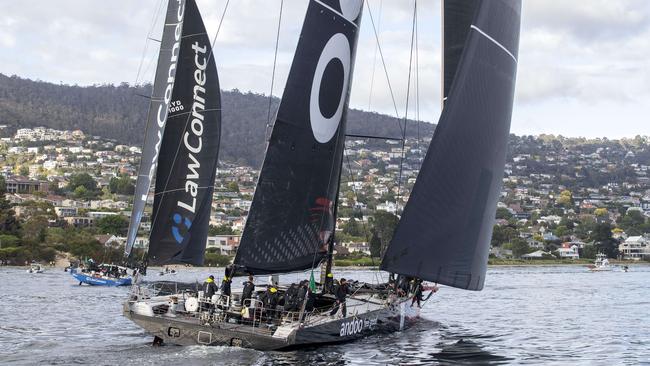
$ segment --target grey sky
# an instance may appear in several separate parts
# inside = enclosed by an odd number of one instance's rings
[[[642,0],[524,0],[516,102],[511,130],[518,134],[554,133],[568,136],[611,137],[650,135],[650,30],[650,2]],[[108,83],[134,82],[146,43],[144,62],[138,81],[151,81],[157,44],[145,41],[150,28],[154,38],[159,38],[162,15],[161,0],[60,0],[54,1],[24,0],[18,5],[7,0],[0,0],[3,11],[0,15],[0,72],[35,79],[81,85]],[[268,94],[280,0],[231,0],[215,47],[216,59],[223,88]],[[368,0],[375,20],[379,25],[380,38],[400,118],[404,115],[413,0]],[[436,122],[440,112],[440,0],[418,0],[419,29],[420,117],[424,120]],[[375,58],[375,41],[367,8],[362,23],[351,101],[351,107],[396,115],[379,58]],[[294,51],[307,0],[285,0],[280,39],[280,48],[274,94],[281,95]],[[197,0],[209,32],[214,36],[226,0]],[[411,98],[409,117],[415,117],[415,101]],[[156,14],[160,14],[157,24],[151,24]],[[374,83],[372,76],[375,61]]]

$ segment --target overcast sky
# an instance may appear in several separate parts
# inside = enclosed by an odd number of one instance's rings
[[[523,0],[522,26],[515,106],[511,131],[517,134],[553,133],[567,136],[606,137],[612,138],[650,134],[650,0]],[[151,29],[152,38],[160,38],[164,6],[160,0],[59,0],[55,1],[23,0],[19,5],[3,6],[0,15],[0,73],[60,83],[86,85],[92,84],[151,81],[158,44],[146,40]],[[222,88],[269,94],[280,0],[231,0],[214,49]],[[367,0],[374,16],[400,118],[405,114],[413,0]],[[440,112],[440,0],[418,0],[419,43],[420,119],[436,123]],[[379,55],[375,56],[376,43],[368,10],[364,8],[351,100],[351,107],[396,115]],[[296,45],[307,4],[307,0],[288,0],[284,3],[274,95],[281,95]],[[216,33],[226,0],[197,0],[212,39]],[[415,98],[411,98],[408,116],[415,117]]]

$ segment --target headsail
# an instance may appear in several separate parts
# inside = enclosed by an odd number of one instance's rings
[[[129,256],[133,247],[141,221],[152,179],[157,165],[159,150],[167,119],[168,110],[172,95],[176,73],[181,40],[181,35],[185,13],[185,0],[170,0],[168,4],[156,71],[148,113],[140,165],[138,172],[130,221],[124,255]]]
[[[495,209],[501,187],[512,111],[518,51],[521,4],[520,0],[481,0],[466,42],[449,96],[420,172],[393,238],[383,258],[381,269],[465,289],[480,290],[484,284],[489,246],[494,222]]]
[[[270,139],[251,208],[235,261],[245,271],[256,274],[289,272],[316,267],[326,254],[328,242],[333,234],[335,224],[334,211],[344,146],[347,109],[362,7],[362,0],[311,0],[309,4],[295,55]]]
[[[443,69],[442,76],[442,96],[443,104],[447,98],[457,71],[458,66],[472,22],[480,1],[478,0],[442,0],[442,12],[443,36],[442,43],[443,61],[442,65]]]
[[[152,213],[152,224],[148,254],[149,264],[187,263],[198,265],[203,263],[217,163],[221,125],[221,104],[218,77],[210,42],[198,9],[194,0],[187,0],[175,84],[172,93],[167,124],[160,148],[159,161],[156,176],[154,203]]]

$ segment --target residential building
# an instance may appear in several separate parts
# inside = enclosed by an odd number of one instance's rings
[[[6,188],[7,192],[12,193],[31,193],[39,191],[47,193],[49,190],[49,184],[47,181],[33,180],[24,177],[16,176],[14,177],[8,178],[4,181],[6,181]]]
[[[622,257],[625,259],[639,260],[644,259],[650,259],[650,241],[647,237],[643,236],[629,236],[623,243],[619,244],[619,251]]]

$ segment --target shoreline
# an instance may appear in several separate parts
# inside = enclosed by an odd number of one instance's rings
[[[496,263],[488,263],[488,268],[493,267],[519,267],[562,266],[581,266],[585,267],[594,264],[590,261],[581,261],[577,263],[554,261],[532,261],[521,262],[514,260],[507,260]],[[218,266],[213,267],[207,266],[196,266],[174,265],[167,266],[153,266],[149,268],[158,270],[167,267],[177,270],[188,269],[222,269],[226,267]],[[368,270],[378,270],[380,266],[365,266],[361,265],[343,266],[337,266],[335,265],[332,267],[341,270],[357,270],[361,269]],[[650,266],[650,262],[644,261],[623,261],[613,260],[609,263],[613,265],[626,265],[631,266],[642,265]],[[5,268],[28,269],[31,265],[24,265],[20,266],[12,265],[0,265],[0,268]],[[56,264],[51,267],[48,263],[42,266],[46,269],[60,269],[62,270],[66,267]]]

